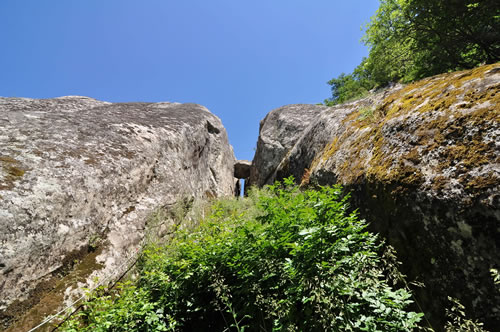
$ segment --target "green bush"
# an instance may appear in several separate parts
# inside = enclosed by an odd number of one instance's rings
[[[423,315],[407,310],[411,295],[407,289],[395,289],[389,285],[387,273],[393,266],[381,259],[382,245],[377,236],[366,231],[366,223],[358,219],[355,213],[348,213],[347,197],[342,197],[340,187],[322,187],[317,190],[299,191],[288,178],[283,185],[277,184],[252,193],[246,200],[222,200],[214,204],[211,215],[192,229],[179,231],[170,243],[163,247],[152,246],[145,251],[139,265],[140,275],[136,283],[124,285],[119,293],[96,298],[88,303],[77,319],[66,325],[67,332],[76,329],[83,331],[127,331],[131,330],[152,331],[412,331]]]
[[[164,314],[164,309],[160,307],[158,303],[151,301],[150,292],[145,288],[139,288],[130,282],[118,284],[117,288],[113,294],[106,294],[105,290],[100,288],[95,292],[90,300],[85,303],[85,309],[77,314],[75,318],[66,322],[61,329],[68,332],[85,331],[101,332],[108,331],[174,331],[176,325],[171,316]]]

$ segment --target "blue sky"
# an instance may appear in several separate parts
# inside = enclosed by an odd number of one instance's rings
[[[0,0],[0,96],[11,97],[49,98],[67,95],[81,95],[112,102],[131,101],[151,101],[192,102],[204,105],[221,118],[227,130],[237,158],[252,160],[258,134],[259,122],[270,110],[287,104],[320,102],[331,95],[327,81],[343,72],[350,72],[367,54],[367,48],[359,42],[362,35],[360,28],[376,12],[378,0],[257,0],[251,1],[223,0]]]

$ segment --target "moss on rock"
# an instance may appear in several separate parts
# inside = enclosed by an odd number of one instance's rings
[[[410,84],[384,98],[368,121],[360,116],[360,111],[355,109],[342,120],[345,130],[340,136],[335,136],[332,140],[312,162],[309,169],[313,170],[331,158],[343,159],[343,163],[336,163],[336,170],[343,182],[347,184],[363,177],[386,183],[399,183],[410,186],[419,185],[426,181],[416,165],[420,164],[422,159],[433,159],[433,163],[426,163],[432,173],[438,174],[451,167],[460,165],[462,173],[486,164],[498,158],[491,147],[483,139],[484,132],[473,128],[489,128],[493,124],[498,125],[499,120],[500,84],[495,84],[484,87],[473,83],[485,78],[485,73],[494,72],[500,65],[494,64],[467,71],[440,75]],[[436,175],[431,181],[431,188],[436,189],[442,188],[444,179]],[[400,134],[408,140],[413,136],[416,146],[412,146],[403,140],[394,139]],[[485,181],[474,181],[477,186]],[[475,133],[472,137],[466,136],[471,132]],[[368,106],[359,106],[362,110]]]
[[[25,169],[21,167],[21,162],[9,156],[0,156],[0,166],[3,170],[4,174],[3,179],[0,180],[0,190],[9,190],[13,189],[16,181],[23,177],[26,171]]]

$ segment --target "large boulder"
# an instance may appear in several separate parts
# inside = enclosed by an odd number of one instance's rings
[[[500,293],[494,285],[489,269],[500,267],[500,105],[500,63],[471,70],[435,76],[406,86],[396,86],[357,101],[334,107],[296,105],[288,106],[272,111],[261,123],[260,134],[250,180],[251,184],[261,185],[292,175],[304,185],[341,183],[352,195],[352,204],[371,224],[371,229],[379,232],[395,246],[409,276],[425,283],[426,288],[418,290],[416,298],[438,330],[443,323],[444,308],[450,306],[446,296],[456,297],[466,306],[470,315],[483,321],[491,328],[500,327]]]
[[[0,98],[0,320],[4,328],[57,287],[57,281],[64,277],[78,262],[86,262],[84,275],[79,275],[79,282],[122,272],[125,260],[135,252],[144,235],[147,217],[157,208],[171,205],[178,201],[195,197],[208,198],[234,194],[235,181],[233,174],[234,155],[221,121],[204,107],[194,104],[162,103],[107,103],[84,97],[63,97],[52,99]],[[59,289],[60,293],[71,294],[67,289]],[[39,313],[41,318],[50,312]],[[87,255],[94,255],[89,263]],[[37,322],[33,321],[19,330]]]
[[[321,111],[329,108],[324,106],[302,104],[285,106],[270,112],[260,123],[259,134],[256,153],[252,161],[253,166],[250,171],[250,176],[248,186],[252,185],[259,186],[266,184],[270,184],[274,179],[274,175],[280,162],[286,158],[287,154],[293,147],[310,124]]]
[[[245,179],[249,177],[250,175],[251,162],[247,160],[238,160],[235,162],[234,169],[234,174],[235,178],[240,179]]]

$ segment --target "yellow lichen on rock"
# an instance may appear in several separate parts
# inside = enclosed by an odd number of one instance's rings
[[[0,165],[4,173],[3,179],[0,179],[0,190],[9,190],[13,188],[15,181],[19,180],[24,175],[26,171],[21,167],[21,163],[17,160],[11,157],[7,156],[0,156]]]
[[[499,123],[500,83],[485,85],[477,84],[488,73],[494,73],[500,69],[499,64],[493,64],[468,71],[439,75],[413,83],[385,97],[374,112],[368,123],[359,116],[360,112],[353,111],[342,120],[345,130],[339,137],[335,137],[312,162],[309,169],[314,170],[320,163],[324,164],[329,158],[343,159],[342,163],[335,163],[336,173],[345,184],[354,182],[361,177],[370,178],[374,181],[412,185],[424,183],[421,170],[417,166],[423,157],[436,159],[427,165],[428,172],[438,174],[451,167],[459,166],[460,174],[499,158],[483,140],[481,130],[474,130],[474,126],[480,128]],[[431,188],[442,188],[442,180],[436,175],[436,184],[431,184]],[[414,140],[413,144],[408,144],[405,140]],[[481,181],[475,181],[474,186],[480,185]],[[363,105],[357,108],[367,107]]]
[[[385,115],[385,120],[409,112],[417,110],[422,113],[442,110],[449,111],[463,101],[471,103],[479,104],[483,100],[487,101],[498,102],[498,96],[493,100],[499,89],[499,84],[489,87],[485,92],[471,91],[469,88],[473,80],[484,78],[486,73],[497,70],[498,64],[487,65],[472,70],[440,75],[425,79],[408,85],[401,90],[388,96],[377,110]]]

